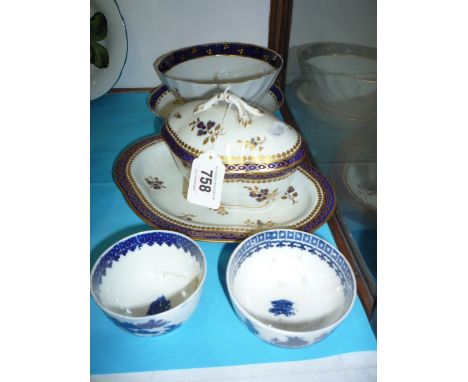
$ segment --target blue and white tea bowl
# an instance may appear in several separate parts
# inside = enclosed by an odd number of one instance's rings
[[[116,325],[134,334],[144,336],[156,336],[165,334],[181,326],[192,314],[196,308],[201,295],[206,273],[206,259],[198,244],[185,235],[170,231],[152,230],[131,235],[119,241],[106,250],[99,258],[93,268],[91,275],[91,293],[97,304]]]
[[[325,338],[342,322],[352,309],[356,295],[356,283],[352,268],[342,254],[332,245],[315,235],[295,230],[277,229],[258,233],[246,239],[235,249],[228,263],[226,277],[229,294],[237,314],[251,332],[270,344],[288,348],[298,348],[311,345]]]

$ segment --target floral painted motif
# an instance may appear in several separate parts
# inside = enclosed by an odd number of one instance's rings
[[[153,331],[140,329],[138,330],[131,330],[132,333],[143,336],[146,335],[156,336],[166,334],[182,326],[182,323],[178,324],[170,325],[164,328],[160,331]]]
[[[290,186],[287,190],[285,194],[280,198],[283,199],[287,199],[291,200],[293,204],[297,203],[297,202],[296,198],[298,197],[298,193],[295,190],[293,186]]]
[[[260,190],[258,186],[249,187],[251,186],[245,186],[244,188],[248,189],[250,191],[249,196],[256,199],[257,202],[262,202],[266,200],[268,202],[275,199],[278,193],[277,189],[274,189],[274,190],[270,192],[270,190],[265,188]]]
[[[174,114],[174,117],[180,119],[183,117],[181,116],[180,112],[178,112]]]
[[[229,212],[226,207],[225,205],[221,204],[220,205],[217,209],[211,209],[216,212],[218,212],[216,213],[223,216],[228,214]]]
[[[244,148],[247,148],[253,151],[257,150],[262,152],[263,148],[263,144],[266,140],[265,136],[262,138],[258,136],[246,141],[240,140],[236,141],[241,144],[242,144]]]
[[[158,177],[149,176],[144,178],[150,187],[157,190],[159,189],[166,188],[163,184],[165,183],[158,178]]]
[[[244,220],[244,224],[251,227],[260,228],[272,228],[276,226],[276,225],[277,224],[270,220],[266,222],[262,222],[261,220],[257,220],[256,222],[249,219],[248,218],[245,222]]]
[[[203,141],[204,146],[209,142],[214,143],[219,136],[224,134],[220,124],[216,124],[216,122],[209,120],[206,124],[197,117],[197,119],[189,123],[189,127],[190,125],[193,132],[195,128],[197,129],[196,136],[201,136],[208,135]]]
[[[158,335],[165,334],[181,326],[182,322],[177,324],[173,324],[170,322],[162,319],[158,320],[154,320],[152,319],[147,322],[140,324],[135,324],[127,322],[123,322],[109,316],[110,319],[117,325],[135,334],[144,335]]]
[[[282,341],[277,338],[273,338],[270,343],[277,345],[285,347],[295,348],[302,347],[309,345],[309,342],[299,337],[293,337],[287,336],[287,340],[286,341]]]
[[[109,316],[109,317],[113,322],[122,327],[129,330],[140,329],[145,329],[147,330],[152,329],[161,328],[171,323],[169,321],[161,319],[156,320],[152,319],[146,322],[140,324],[136,324],[129,322],[123,322]]]
[[[188,221],[192,221],[192,220],[196,215],[186,213],[185,213],[178,214],[179,217]]]
[[[271,301],[272,306],[273,307],[269,309],[269,312],[276,316],[283,315],[287,317],[292,316],[290,315],[295,315],[295,311],[294,304],[292,301],[282,299],[280,300]]]

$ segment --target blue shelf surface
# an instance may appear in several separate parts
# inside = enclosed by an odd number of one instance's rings
[[[310,347],[302,349],[284,349],[267,344],[256,337],[239,321],[232,308],[228,297],[224,275],[229,257],[237,244],[199,242],[206,255],[208,271],[200,303],[192,317],[181,327],[166,335],[158,337],[138,337],[119,329],[105,316],[92,299],[90,312],[90,350],[91,374],[105,374],[237,365],[305,360],[358,351],[376,350],[376,341],[359,299],[346,319],[328,338]],[[112,179],[112,167],[119,153],[130,144],[150,135],[159,134],[162,121],[151,113],[146,104],[147,92],[106,95],[91,102],[91,254],[90,264],[91,268],[102,252],[118,240],[126,236],[149,228],[129,207]],[[314,233],[335,245],[329,226],[325,224]]]

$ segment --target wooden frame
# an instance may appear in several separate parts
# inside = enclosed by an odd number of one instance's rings
[[[286,77],[286,70],[288,58],[289,44],[292,14],[293,0],[270,0],[269,32],[268,37],[268,48],[269,48],[277,52],[282,56],[284,63],[282,69],[277,78],[277,83],[281,89],[284,89]]]

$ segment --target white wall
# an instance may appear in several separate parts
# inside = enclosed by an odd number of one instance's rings
[[[166,52],[186,46],[203,43],[231,41],[252,43],[264,46],[268,45],[268,31],[270,0],[265,0],[117,0],[126,24],[128,39],[128,54],[126,63],[121,76],[115,88],[153,87],[160,83],[155,73],[152,65],[156,58]]]
[[[377,0],[294,0],[292,23],[288,56],[287,81],[289,83],[300,74],[296,56],[298,48],[304,44],[316,42],[339,42],[359,44],[376,47],[377,41],[376,31],[377,25]],[[395,20],[397,28],[397,20]]]

